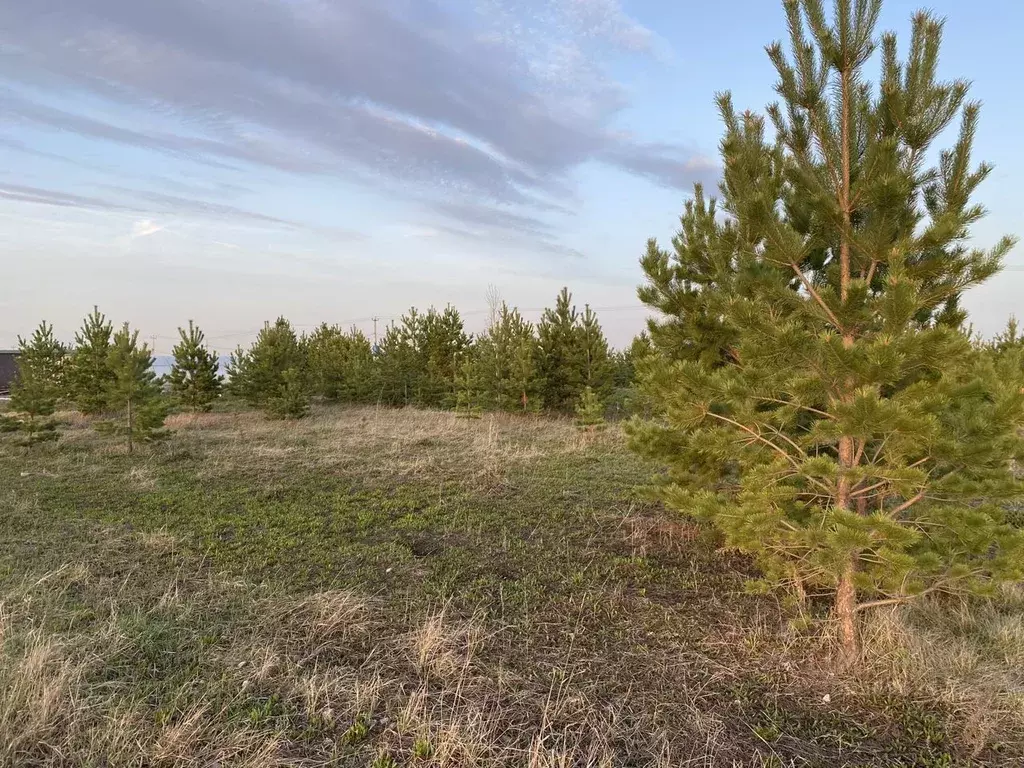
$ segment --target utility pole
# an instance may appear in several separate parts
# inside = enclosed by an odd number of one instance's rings
[[[374,350],[376,350],[378,342],[378,332],[377,330],[379,317],[375,316],[372,318],[373,324],[373,334]]]

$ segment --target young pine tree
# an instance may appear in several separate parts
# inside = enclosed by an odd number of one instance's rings
[[[347,385],[346,367],[349,356],[349,340],[340,328],[323,323],[305,340],[311,387],[313,392],[330,401],[341,401]]]
[[[306,350],[289,322],[283,316],[272,325],[267,322],[248,351],[239,347],[232,356],[228,368],[228,389],[254,407],[260,408],[275,416],[281,413],[280,398],[285,397],[290,400],[304,398],[308,402],[310,390]],[[287,410],[293,414],[304,415],[297,407],[291,406]]]
[[[502,304],[497,321],[475,345],[479,370],[479,379],[484,401],[488,407],[498,410],[526,412],[536,411],[540,408],[539,381],[536,368],[537,342],[532,324],[524,320],[517,309]]]
[[[634,338],[629,347],[616,353],[614,357],[614,371],[613,375],[614,387],[611,405],[616,412],[631,415],[650,414],[651,409],[646,396],[638,384],[638,369],[643,365],[643,361],[654,352],[650,336],[646,332],[642,332]]]
[[[574,409],[576,416],[575,423],[577,427],[583,431],[593,433],[605,427],[605,405],[592,387],[586,386],[578,399]]]
[[[614,369],[608,343],[595,313],[586,304],[584,312],[579,319],[579,334],[583,367],[582,381],[585,387],[589,387],[601,398],[607,398],[612,389]]]
[[[421,384],[417,404],[426,407],[452,407],[456,398],[456,380],[459,368],[459,361],[470,344],[470,337],[465,333],[462,319],[457,310],[449,306],[441,313],[432,308],[423,317],[416,342],[422,369]]]
[[[222,378],[219,374],[219,357],[206,347],[204,333],[190,320],[187,330],[178,328],[180,340],[172,350],[174,360],[169,378],[171,392],[176,401],[184,407],[194,412],[209,411],[214,401],[219,397],[222,385]]]
[[[567,288],[563,288],[556,300],[555,308],[545,310],[537,327],[538,342],[537,369],[541,384],[541,396],[545,407],[554,410],[570,412],[585,384],[586,366],[585,351],[580,331],[579,316],[572,302],[572,297]]]
[[[107,407],[112,413],[113,418],[104,425],[105,430],[125,437],[127,450],[131,453],[137,443],[150,441],[164,436],[163,426],[167,410],[156,374],[153,370],[153,358],[147,345],[138,345],[138,331],[131,331],[127,323],[114,335],[109,352],[109,367],[113,374],[106,396]]]
[[[482,400],[480,368],[474,349],[470,348],[462,354],[456,374],[455,384],[456,390],[456,397],[454,406],[457,417],[472,419],[479,418],[482,410]]]
[[[666,318],[650,330],[657,352],[644,362],[644,385],[659,418],[632,429],[636,448],[670,465],[663,492],[668,505],[710,519],[724,534],[726,543],[757,555],[767,581],[831,597],[847,662],[858,655],[857,615],[874,606],[905,602],[935,591],[978,591],[1024,575],[1024,535],[1005,520],[1001,502],[1020,492],[1008,460],[1020,456],[1024,399],[1018,381],[1007,381],[963,330],[959,294],[994,275],[1013,241],[1004,238],[991,252],[970,248],[966,239],[984,210],[969,200],[991,168],[970,163],[979,105],[967,101],[967,83],[935,79],[942,24],[924,12],[915,16],[907,61],[899,61],[894,34],[874,35],[882,0],[837,0],[838,18],[828,21],[820,0],[786,0],[793,58],[778,44],[769,47],[783,104],[770,106],[771,140],[759,115],[735,113],[728,95],[718,97],[725,128],[721,212],[697,190],[669,256],[652,243],[642,263],[649,281],[639,295]],[[936,154],[932,144],[959,115],[961,131],[952,148]],[[865,69],[872,60],[881,63],[880,87],[873,91]]]
[[[107,406],[106,398],[114,378],[110,363],[110,353],[113,328],[104,315],[94,306],[94,311],[86,317],[80,330],[76,333],[75,344],[68,361],[67,380],[67,389],[71,399],[83,414],[93,415],[103,412]]]
[[[1024,334],[1021,333],[1018,321],[1015,316],[1011,316],[1008,320],[1005,329],[999,333],[994,337],[989,345],[990,349],[997,354],[1001,354],[1016,353],[1024,351]]]
[[[418,344],[422,335],[423,316],[413,307],[398,323],[389,325],[377,349],[376,362],[377,377],[376,384],[381,402],[391,405],[400,406],[410,405],[417,401],[424,376],[424,364]]]
[[[57,438],[56,422],[51,418],[61,393],[66,349],[53,335],[53,328],[44,321],[28,340],[19,337],[19,353],[17,359],[17,375],[11,391],[11,407],[20,416],[9,423],[8,429],[15,428],[24,435],[22,441],[26,446]]]
[[[280,385],[276,393],[266,399],[265,411],[272,417],[282,419],[299,419],[308,415],[310,408],[308,386],[303,373],[295,368],[289,368],[282,373]]]
[[[360,330],[352,328],[347,335],[348,347],[343,369],[343,386],[339,399],[348,402],[364,403],[374,401],[376,389],[375,376],[375,363],[373,349],[370,339]]]
[[[19,372],[30,373],[45,385],[57,401],[64,395],[68,348],[54,337],[53,326],[43,321],[28,340],[18,337],[19,351],[17,362]]]
[[[345,334],[338,326],[328,326],[325,322],[303,341],[308,359],[310,383],[313,392],[332,402],[366,402],[372,399],[374,390],[374,360],[372,346],[365,334],[354,328]]]

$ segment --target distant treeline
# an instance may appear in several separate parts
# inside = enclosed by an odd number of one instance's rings
[[[228,390],[253,405],[280,415],[301,416],[310,395],[333,401],[455,409],[469,416],[483,410],[573,412],[585,395],[610,411],[621,413],[630,410],[636,358],[650,348],[642,333],[626,351],[611,350],[595,313],[588,307],[578,312],[567,289],[562,290],[553,309],[545,310],[537,326],[525,320],[517,309],[504,304],[496,307],[487,331],[475,336],[466,332],[460,313],[453,307],[423,312],[413,309],[387,328],[376,347],[362,331],[323,324],[310,334],[297,334],[286,318],[265,326],[249,349],[237,348],[229,364]]]
[[[169,409],[208,410],[223,395],[235,397],[278,418],[300,418],[308,412],[311,400],[452,409],[470,418],[484,411],[575,413],[583,426],[594,429],[608,416],[625,415],[639,406],[634,389],[636,362],[650,351],[649,337],[642,332],[625,351],[611,349],[596,314],[588,305],[579,312],[566,288],[535,325],[525,320],[516,308],[495,301],[487,329],[478,335],[468,333],[456,308],[411,310],[387,328],[376,345],[362,331],[325,324],[300,335],[285,317],[265,325],[249,348],[238,347],[230,357],[226,379],[220,373],[219,357],[193,322],[180,329],[169,376],[156,377],[152,352],[126,323],[118,332],[98,309],[86,317],[71,346],[61,344],[45,321],[29,339],[19,339],[18,377],[12,392],[12,410],[19,416],[5,416],[1,428],[22,433],[29,444],[54,436],[53,412],[59,403],[67,403],[128,437],[129,442],[157,437]]]

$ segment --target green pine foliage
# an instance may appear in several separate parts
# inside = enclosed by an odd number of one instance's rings
[[[571,413],[586,386],[591,386],[603,400],[611,395],[614,385],[614,365],[609,346],[595,312],[587,305],[581,315],[572,304],[572,296],[566,287],[559,294],[554,308],[545,310],[537,327],[538,340],[537,365],[543,403],[547,409]]]
[[[273,325],[266,323],[249,350],[243,350],[240,346],[232,356],[228,368],[228,388],[230,392],[254,407],[260,408],[275,416],[281,415],[282,409],[280,402],[287,392],[287,400],[304,397],[308,405],[310,385],[309,381],[306,350],[288,320],[282,317],[277,319]],[[299,414],[300,409],[290,405],[286,410],[291,414]]]
[[[456,399],[456,381],[459,371],[460,361],[471,342],[469,335],[465,333],[463,322],[457,310],[448,305],[442,313],[432,308],[423,316],[416,342],[423,372],[415,404],[425,407],[452,407]]]
[[[344,387],[341,394],[341,399],[348,402],[363,403],[375,401],[376,397],[375,364],[373,347],[369,338],[360,330],[353,328],[348,335],[349,344],[348,355],[344,369]]]
[[[12,417],[20,434],[20,443],[29,448],[38,443],[54,440],[58,437],[56,420],[52,418],[56,408],[56,399],[47,381],[31,371],[20,372],[16,386],[11,390],[11,407],[17,416]]]
[[[1009,383],[1014,383],[1024,390],[1024,335],[1020,331],[1018,323],[1015,317],[1011,316],[1004,330],[995,336],[988,344],[984,344],[981,348],[990,359],[997,370],[1000,378]]]
[[[425,375],[418,346],[421,333],[422,316],[413,307],[397,324],[393,323],[388,326],[378,347],[376,359],[377,374],[376,383],[380,402],[388,405],[399,406],[412,405],[415,401]]]
[[[481,414],[483,397],[481,385],[480,366],[477,360],[475,350],[471,349],[462,354],[456,375],[456,398],[454,408],[457,416],[469,419],[479,418]]]
[[[347,334],[337,326],[330,326],[324,323],[305,339],[311,388],[314,393],[332,402],[366,402],[372,399],[374,390],[374,363],[372,347],[368,338],[360,331],[353,329]]]
[[[177,403],[194,412],[204,412],[210,410],[214,401],[219,397],[222,386],[222,378],[219,374],[219,357],[205,345],[205,335],[190,319],[187,331],[182,328],[178,328],[180,339],[172,351],[174,360],[169,377],[169,382],[171,393]]]
[[[441,313],[432,307],[424,314],[413,308],[396,323],[389,326],[378,349],[378,383],[381,402],[393,405],[416,405],[422,407],[452,407],[456,399],[456,382],[460,358],[471,342],[458,311],[449,306]]]
[[[606,424],[604,416],[605,412],[605,406],[597,393],[591,386],[586,386],[581,394],[575,406],[575,425],[584,432],[594,432],[605,428]]]
[[[1008,319],[1005,329],[996,335],[988,346],[996,355],[1017,355],[1024,351],[1024,334],[1022,334],[1016,317],[1012,316]]]
[[[107,408],[107,395],[114,379],[114,373],[110,366],[110,354],[113,331],[112,325],[95,306],[93,312],[86,317],[80,330],[76,333],[74,347],[68,362],[67,379],[67,389],[71,399],[82,413],[92,416],[101,413]]]
[[[494,410],[526,412],[536,412],[541,408],[540,381],[536,367],[538,356],[538,347],[533,325],[523,319],[518,310],[503,303],[496,322],[475,344],[480,386],[485,406]]]
[[[757,556],[767,584],[786,584],[797,594],[830,596],[847,662],[858,656],[857,615],[874,606],[905,602],[930,592],[985,591],[1024,575],[1024,534],[1007,523],[1002,503],[1021,492],[1009,460],[1023,457],[1024,400],[1018,379],[1003,376],[992,356],[972,343],[962,327],[961,293],[994,275],[1013,242],[1007,237],[989,252],[967,246],[970,229],[984,213],[970,198],[991,168],[970,161],[979,105],[967,100],[967,83],[935,78],[943,24],[925,12],[914,17],[908,58],[900,62],[894,34],[875,35],[881,0],[837,1],[838,17],[829,21],[819,0],[788,0],[785,5],[793,45],[790,59],[779,44],[769,47],[782,103],[768,107],[771,132],[760,115],[735,112],[727,93],[717,100],[725,124],[721,205],[697,192],[686,208],[670,255],[651,242],[642,263],[648,280],[639,296],[663,316],[650,329],[655,352],[641,364],[643,384],[657,417],[631,427],[633,445],[669,466],[661,492],[667,505],[715,523],[728,545]],[[932,144],[957,117],[961,127],[952,147],[939,153]],[[873,89],[865,68],[874,61],[882,67]]]
[[[54,337],[53,326],[43,321],[28,339],[18,338],[19,352],[17,360],[19,375],[31,375],[42,384],[57,401],[63,396],[66,386],[65,380],[68,356],[68,347]]]
[[[546,408],[564,412],[570,412],[585,384],[586,364],[579,324],[580,317],[572,303],[572,294],[564,287],[557,297],[555,307],[545,310],[537,326],[538,345],[537,366],[543,403]]]
[[[647,281],[638,290],[639,300],[658,311],[658,317],[648,320],[648,332],[652,346],[669,359],[696,361],[710,366],[719,365],[736,345],[735,329],[727,322],[717,306],[718,298],[736,295],[740,288],[734,262],[739,247],[739,232],[732,222],[720,223],[717,201],[705,199],[702,187],[697,185],[693,199],[685,203],[680,230],[672,241],[672,253],[662,250],[654,239],[649,240],[641,264]]]
[[[127,451],[131,454],[138,443],[152,441],[167,435],[163,427],[167,412],[160,384],[153,369],[153,358],[147,345],[138,345],[138,331],[131,331],[126,322],[114,336],[108,354],[108,365],[114,376],[107,390],[105,402],[111,418],[100,426],[106,431],[125,438]]]
[[[651,409],[644,394],[636,385],[638,368],[648,356],[654,353],[650,337],[645,331],[637,335],[626,349],[614,352],[612,356],[613,371],[612,376],[613,386],[610,407],[616,414],[627,415],[649,414]]]
[[[54,338],[52,326],[43,321],[28,340],[19,337],[19,353],[17,357],[17,375],[11,389],[11,407],[17,416],[7,418],[6,430],[19,432],[21,436],[20,442],[27,447],[57,438],[56,421],[52,419],[62,388],[66,347]]]
[[[595,391],[599,397],[606,398],[613,388],[614,366],[609,345],[595,313],[586,305],[583,313],[579,318],[579,336],[583,369],[581,378],[585,388],[589,387]]]
[[[308,415],[310,408],[308,385],[304,373],[296,368],[288,368],[281,374],[281,382],[276,392],[266,399],[265,406],[266,413],[274,418],[285,419],[299,419]]]

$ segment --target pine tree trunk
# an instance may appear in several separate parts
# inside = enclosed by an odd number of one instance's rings
[[[127,419],[128,423],[127,438],[127,448],[130,455],[133,451],[133,422],[132,399],[129,397],[127,401]]]
[[[841,186],[839,192],[839,201],[843,219],[843,230],[840,237],[840,299],[845,309],[851,278],[850,231],[851,224],[850,111],[850,65],[848,61],[841,73]],[[859,655],[859,642],[855,617],[857,600],[854,576],[856,564],[855,555],[851,554],[839,578],[835,598],[835,614],[839,625],[844,667],[853,666]],[[847,472],[854,467],[856,459],[853,437],[843,435],[838,442],[839,479],[837,484],[836,507],[853,512],[851,483]],[[852,399],[855,382],[847,378],[840,398],[845,403]],[[849,349],[855,344],[853,329],[841,328],[844,348]]]
[[[843,666],[847,668],[854,666],[858,660],[860,648],[855,616],[857,601],[856,590],[854,582],[854,570],[852,560],[843,571],[837,586],[834,609],[839,629]]]

